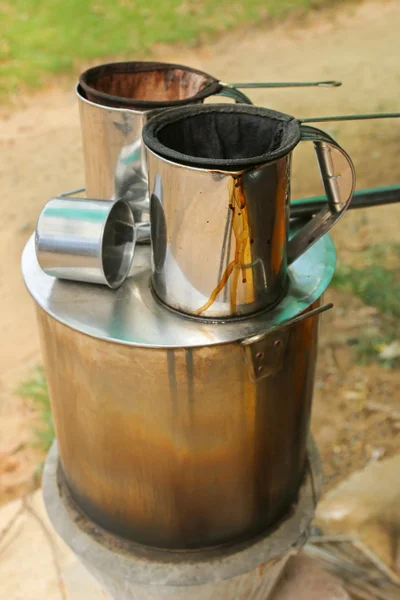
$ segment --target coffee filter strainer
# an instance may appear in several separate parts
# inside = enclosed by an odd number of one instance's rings
[[[147,124],[143,131],[143,139],[149,149],[167,159],[191,166],[202,168],[211,168],[233,170],[245,168],[277,159],[291,151],[300,140],[300,123],[294,117],[260,107],[225,104],[194,106],[170,110]]]
[[[219,81],[207,73],[188,67],[180,65],[154,62],[123,62],[100,65],[89,69],[80,75],[79,84],[87,99],[98,104],[116,107],[146,110],[159,107],[178,106],[184,104],[200,102],[209,96],[220,92],[223,87]]]

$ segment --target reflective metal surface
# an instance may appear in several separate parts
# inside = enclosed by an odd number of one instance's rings
[[[147,189],[147,167],[145,154],[142,148],[141,134],[143,126],[151,115],[150,111],[135,111],[126,109],[105,107],[91,102],[82,95],[78,86],[76,90],[79,102],[85,173],[86,193],[89,198],[110,199],[123,198],[129,202],[134,213],[135,223],[149,222],[149,201]]]
[[[22,258],[22,270],[26,285],[35,302],[53,318],[73,329],[95,338],[120,344],[153,348],[191,348],[201,346],[225,344],[259,334],[295,317],[306,309],[321,296],[330,282],[334,272],[336,256],[334,245],[327,234],[313,246],[288,269],[289,279],[287,294],[274,309],[242,320],[215,323],[185,317],[164,307],[154,296],[150,288],[151,268],[151,255],[149,246],[136,246],[132,274],[118,290],[113,291],[101,286],[87,286],[68,281],[61,281],[47,275],[42,271],[36,259],[33,235],[26,246]]]
[[[287,266],[294,261],[331,228],[349,205],[355,186],[354,168],[349,157],[329,136],[316,129],[298,125],[298,138],[314,142],[317,157],[328,200],[327,205],[288,242],[288,232],[290,205],[290,174],[291,152],[278,159],[251,167],[238,171],[228,166],[232,157],[226,154],[229,142],[221,140],[221,164],[224,158],[228,167],[215,169],[197,167],[201,154],[193,154],[197,166],[189,166],[192,155],[179,154],[183,158],[169,159],[168,150],[180,154],[163,139],[163,131],[168,130],[169,140],[180,139],[180,122],[192,120],[191,127],[193,131],[200,126],[198,117],[212,113],[216,119],[208,125],[215,128],[215,138],[223,136],[217,118],[224,113],[245,119],[249,115],[257,114],[272,121],[278,117],[264,116],[260,108],[243,106],[218,105],[218,109],[206,104],[205,106],[171,110],[163,115],[155,116],[144,130],[144,141],[148,148],[149,188],[151,192],[151,222],[153,257],[153,271],[152,282],[155,293],[160,300],[173,309],[193,316],[213,318],[243,317],[274,306],[285,294],[287,287]],[[242,127],[241,138],[253,135],[251,127]],[[214,131],[208,130],[208,136],[212,136]]]
[[[50,200],[43,209],[38,220],[35,236],[36,255],[40,266],[47,275],[58,278],[106,285],[114,289],[120,286],[129,274],[133,258],[136,238],[133,215],[128,203],[124,201],[104,201],[75,198],[61,197]]]
[[[312,316],[287,327],[284,360],[277,367],[273,354],[269,358],[276,366],[268,377],[251,382],[244,349],[237,343],[186,349],[152,349],[107,343],[65,327],[38,307],[38,318],[44,361],[61,461],[68,485],[76,502],[92,520],[111,532],[139,543],[157,548],[190,549],[215,546],[248,539],[263,532],[282,518],[295,500],[306,470],[306,451],[317,348],[318,316]],[[320,306],[319,298],[310,307],[310,311]]]
[[[216,172],[187,167],[170,162],[148,151],[151,197],[151,225],[154,268],[152,281],[155,293],[164,303],[176,310],[196,316],[216,318],[248,315],[276,304],[286,291],[287,281],[286,242],[288,219],[290,156],[256,169],[241,173]]]

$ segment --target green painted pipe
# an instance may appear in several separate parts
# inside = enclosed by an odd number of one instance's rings
[[[356,191],[350,204],[349,209],[365,208],[390,204],[400,203],[400,186],[397,185],[373,188]],[[317,212],[327,204],[327,200],[325,196],[316,196],[302,199],[291,202],[290,216],[294,218],[299,217],[310,217]]]

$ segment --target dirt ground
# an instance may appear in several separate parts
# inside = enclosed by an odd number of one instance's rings
[[[39,95],[17,99],[18,108],[0,107],[0,181],[2,193],[2,217],[0,221],[0,299],[0,363],[2,367],[0,378],[0,504],[22,494],[31,487],[39,456],[31,445],[36,418],[29,404],[15,394],[16,387],[41,360],[34,308],[20,275],[20,258],[23,247],[33,231],[41,207],[52,195],[81,186],[84,180],[77,104],[71,81],[57,79],[52,87]],[[202,69],[228,81],[341,79],[344,85],[335,89],[264,90],[250,93],[254,102],[301,117],[353,113],[399,110],[400,3],[394,0],[351,5],[313,14],[301,21],[291,20],[273,27],[245,28],[225,36],[209,45],[194,49],[157,47],[154,54],[160,60],[185,63]],[[398,371],[387,371],[378,366],[361,367],[355,362],[353,349],[347,342],[376,321],[377,314],[354,297],[331,290],[326,299],[335,301],[335,309],[324,317],[316,386],[312,427],[322,454],[328,486],[371,461],[399,451],[398,423],[393,416],[399,406],[400,375]],[[392,120],[329,125],[325,127],[347,150],[355,162],[359,188],[400,183],[400,123]],[[359,251],[371,244],[399,241],[400,210],[399,206],[350,212],[344,217],[334,234],[339,256],[353,260]],[[309,149],[298,149],[295,155],[293,197],[302,197],[321,193],[316,165]]]

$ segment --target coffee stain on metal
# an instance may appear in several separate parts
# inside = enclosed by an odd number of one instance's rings
[[[246,285],[246,301],[250,303],[254,300],[253,277],[252,270],[245,267],[252,263],[251,238],[248,220],[248,210],[243,185],[243,175],[235,176],[230,180],[229,201],[229,208],[232,212],[231,230],[234,234],[236,247],[234,257],[225,270],[207,302],[194,313],[200,315],[210,308],[215,301],[219,293],[224,289],[232,274],[231,297],[231,310],[233,314],[236,309],[239,280],[240,273],[242,277],[242,283]]]
[[[175,351],[169,348],[167,351],[168,375],[169,383],[172,401],[173,406],[176,406],[178,395],[177,381],[176,377],[175,364]]]

